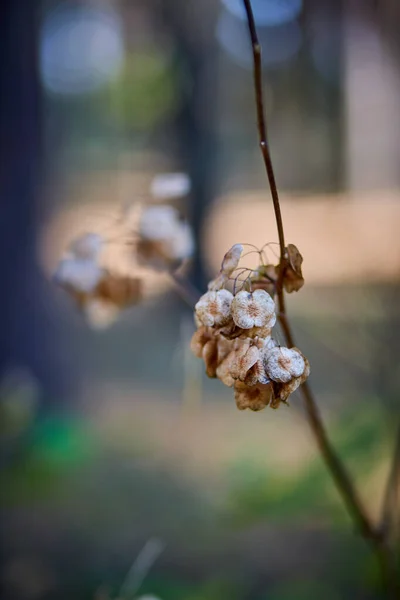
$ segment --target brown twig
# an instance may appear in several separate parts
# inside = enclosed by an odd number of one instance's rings
[[[175,285],[178,292],[181,297],[187,304],[191,309],[195,306],[201,294],[197,291],[185,277],[179,274],[178,274],[176,270],[170,270],[169,273],[170,276]]]
[[[339,491],[350,514],[363,537],[370,542],[382,567],[383,578],[390,597],[397,598],[396,590],[389,558],[387,545],[380,531],[374,525],[367,513],[351,480],[349,473],[331,445],[310,387],[306,381],[300,388],[304,403],[308,422],[326,465]],[[254,81],[259,139],[260,147],[266,170],[273,203],[280,247],[280,267],[276,290],[279,308],[279,319],[286,342],[291,347],[295,345],[294,339],[286,311],[283,287],[283,282],[286,260],[284,233],[279,197],[268,144],[264,105],[262,73],[262,64],[261,47],[259,42],[250,0],[243,0],[246,13],[252,48],[254,65]]]

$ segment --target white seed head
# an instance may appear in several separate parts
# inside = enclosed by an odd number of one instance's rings
[[[98,234],[92,233],[87,233],[77,238],[71,242],[68,248],[69,252],[76,258],[96,261],[103,247],[104,243],[103,237]]]
[[[265,362],[265,368],[268,375],[272,380],[277,382],[286,383],[290,381],[294,378],[300,377],[305,372],[305,360],[299,351],[293,348],[291,349],[284,347],[275,347],[266,355]]]
[[[203,325],[210,326],[221,326],[227,324],[231,318],[231,306],[233,298],[232,294],[227,290],[223,289],[218,291],[209,291],[200,298],[195,307],[196,316]]]
[[[159,200],[164,200],[176,198],[184,196],[190,192],[191,186],[191,182],[189,176],[184,173],[167,173],[165,174],[158,174],[153,179],[150,186],[150,192],[153,197]]]
[[[170,239],[169,245],[169,249],[171,260],[175,261],[179,261],[184,260],[188,258],[193,255],[194,249],[194,241],[191,228],[188,223],[181,222],[177,228],[176,234]]]
[[[263,290],[259,289],[253,292],[241,291],[236,294],[232,302],[232,314],[234,321],[238,327],[245,329],[250,329],[253,327],[265,327],[272,328],[276,321],[275,304],[273,300],[269,294]]]
[[[181,221],[178,211],[174,207],[165,205],[166,206],[155,206],[149,207],[143,211],[139,224],[139,231],[140,239],[137,245],[138,258],[141,264],[144,264],[158,270],[165,270],[190,257],[194,251],[194,241],[191,229],[188,223]]]
[[[95,261],[75,258],[65,258],[60,261],[54,275],[54,279],[59,285],[69,286],[75,290],[80,292],[89,293],[95,289],[103,276],[104,270],[97,265]]]
[[[155,241],[162,240],[169,240],[175,236],[180,223],[179,214],[175,208],[169,205],[158,205],[156,206],[150,206],[144,209],[141,215],[139,223],[139,233],[142,238]]]
[[[230,249],[225,255],[223,259],[221,269],[221,273],[229,277],[237,268],[243,251],[243,246],[240,244],[234,244]]]

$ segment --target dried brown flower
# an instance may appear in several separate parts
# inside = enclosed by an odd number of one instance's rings
[[[301,352],[294,348],[290,349],[285,347],[276,347],[268,352],[265,357],[265,369],[271,379],[276,382],[286,383],[292,380],[293,378],[301,376],[304,372],[305,368],[305,362]]]
[[[253,292],[241,291],[236,294],[232,302],[232,313],[233,319],[237,326],[243,329],[250,329],[254,327],[263,327],[272,328],[276,321],[275,304],[273,300],[269,294],[263,290],[260,289]]]
[[[195,307],[197,317],[202,324],[208,326],[222,326],[228,324],[231,319],[231,306],[233,298],[232,294],[227,290],[224,289],[216,291],[209,291],[200,298]]]

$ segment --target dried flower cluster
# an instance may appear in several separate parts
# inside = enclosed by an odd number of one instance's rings
[[[92,325],[105,326],[113,322],[122,310],[139,302],[142,296],[142,281],[139,277],[119,274],[104,267],[101,261],[103,248],[107,245],[104,237],[96,233],[86,233],[71,242],[64,256],[59,263],[53,280],[69,293]],[[136,256],[137,264],[160,271],[173,271],[194,253],[194,243],[192,233],[188,224],[181,219],[177,209],[172,206],[165,205],[151,205],[142,209],[136,232],[127,226],[128,245],[130,256]],[[173,198],[190,189],[190,182],[185,174],[169,174],[156,177],[152,184],[151,188],[157,197]]]
[[[121,309],[138,302],[141,296],[141,282],[139,278],[114,274],[100,264],[101,251],[104,245],[104,240],[99,234],[89,233],[74,240],[69,246],[66,254],[60,262],[54,275],[54,280],[73,297],[76,303],[91,323],[98,325],[108,325],[116,318]]]
[[[277,408],[281,402],[287,402],[288,398],[307,378],[310,372],[309,362],[298,349],[279,346],[272,336],[272,329],[276,322],[275,302],[269,292],[275,284],[274,278],[266,275],[269,265],[261,265],[255,270],[237,268],[243,251],[242,245],[236,244],[228,251],[223,260],[220,272],[216,278],[210,282],[208,291],[200,298],[195,307],[195,318],[197,329],[192,338],[191,349],[196,356],[204,360],[207,376],[214,378],[218,378],[226,385],[234,388],[237,407],[241,410],[248,408],[256,412],[266,407]],[[295,264],[296,269],[290,266],[289,277],[299,280],[299,265]],[[233,293],[224,286],[233,281]],[[239,277],[244,272],[248,272],[245,279]],[[236,290],[239,282],[240,290]]]
[[[188,258],[193,254],[194,244],[192,233],[188,224],[180,219],[180,215],[176,209],[169,205],[161,205],[157,206],[150,206],[143,212],[139,223],[139,227],[137,245],[137,254],[139,263],[161,271],[175,269],[180,265],[182,261]]]

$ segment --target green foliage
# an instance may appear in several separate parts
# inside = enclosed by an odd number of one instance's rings
[[[68,472],[91,458],[94,448],[94,439],[82,426],[77,420],[52,416],[37,420],[18,441],[6,463],[6,467],[1,471],[0,484],[3,490],[2,501],[7,504],[24,504],[27,500],[40,499],[47,499],[55,493],[62,494],[62,485]]]
[[[308,600],[320,598],[326,600],[340,600],[341,595],[333,590],[326,583],[313,580],[290,580],[277,585],[266,595],[261,597],[259,600]]]
[[[225,579],[219,578],[196,583],[169,578],[159,577],[149,577],[143,585],[140,591],[139,596],[150,594],[158,597],[162,600],[221,600],[225,599],[234,600],[240,600],[243,596],[242,590],[233,582],[231,577]]]
[[[252,456],[246,460],[241,459],[233,465],[230,474],[230,488],[228,494],[228,504],[236,521],[242,524],[264,519],[280,522],[292,519],[297,520],[301,517],[312,516],[313,520],[320,518],[329,518],[332,523],[341,522],[348,517],[324,463],[316,450],[313,458],[294,473],[290,471],[279,470],[271,462],[266,469],[265,463],[258,462]],[[339,455],[345,458],[356,478],[362,481],[369,477],[383,458],[384,438],[383,421],[369,403],[362,412],[359,404],[346,410],[337,423],[331,427],[331,437],[334,441]]]
[[[109,89],[107,96],[107,110],[111,112],[115,120],[121,127],[136,130],[145,130],[154,128],[159,122],[169,118],[178,107],[177,84],[177,73],[167,55],[154,47],[149,51],[129,55],[122,70]]]

